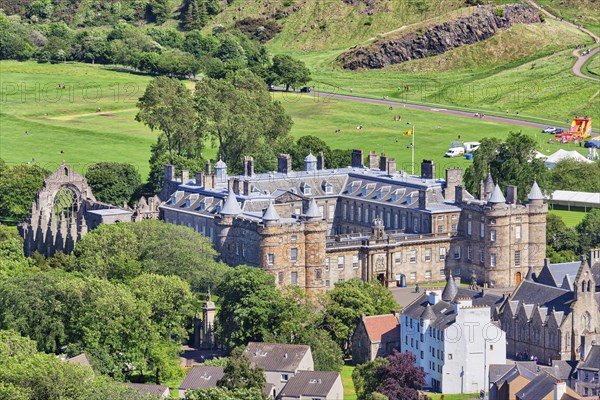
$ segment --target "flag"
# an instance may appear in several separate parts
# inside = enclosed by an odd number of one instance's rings
[[[405,136],[413,135],[412,134],[412,129],[407,131],[406,131],[402,134]]]

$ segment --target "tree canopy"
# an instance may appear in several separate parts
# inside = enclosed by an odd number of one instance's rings
[[[199,117],[197,126],[202,136],[208,136],[219,149],[220,156],[227,164],[229,169],[235,172],[241,171],[243,155],[256,155],[268,149],[278,139],[287,135],[292,125],[292,121],[278,101],[273,101],[263,81],[251,72],[243,70],[228,74],[225,79],[215,79],[207,78],[197,83],[194,98],[195,107]]]
[[[141,177],[137,170],[133,165],[125,163],[107,162],[102,162],[91,165],[88,169],[85,176],[97,200],[114,205],[121,205],[124,203],[132,203],[134,199],[131,197],[141,184]]]
[[[287,55],[275,55],[273,58],[272,70],[275,75],[275,82],[285,85],[286,91],[291,87],[295,88],[299,86],[304,85],[310,81],[310,71],[302,61],[293,58]]]
[[[495,138],[485,138],[481,140],[481,145],[478,150],[473,153],[473,164],[469,166],[465,172],[465,187],[472,194],[479,195],[480,183],[490,173],[496,182],[505,191],[507,185],[515,185],[518,189],[517,193],[520,200],[525,201],[533,183],[536,179],[541,188],[547,189],[548,172],[543,161],[535,157],[536,143],[531,137],[520,132],[511,132],[505,141]]]
[[[37,164],[17,164],[13,166],[7,166],[2,159],[0,162],[0,216],[13,222],[22,221],[28,216],[33,202],[38,192],[41,189],[44,179],[51,173]]]

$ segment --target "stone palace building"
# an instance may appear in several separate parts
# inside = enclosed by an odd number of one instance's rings
[[[462,188],[462,169],[446,169],[444,179],[437,178],[434,161],[423,160],[420,177],[396,170],[396,161],[383,154],[369,153],[365,166],[362,150],[353,150],[351,167],[324,170],[323,154],[306,156],[304,171],[293,171],[291,156],[284,154],[279,155],[277,171],[255,174],[253,158],[245,157],[243,175],[228,176],[226,163],[219,161],[213,166],[208,162],[204,171],[191,178],[187,169],[176,179],[173,166],[165,166],[165,184],[161,194],[160,217],[166,222],[190,227],[210,238],[224,261],[231,265],[245,264],[262,268],[273,275],[278,286],[297,285],[310,292],[326,291],[336,282],[357,278],[389,285],[398,281],[408,284],[443,281],[449,273],[466,280],[498,287],[514,286],[520,283],[530,266],[542,266],[544,261],[547,206],[540,188],[535,182],[525,203],[518,202],[516,186],[508,186],[506,197],[490,175],[481,185],[481,196],[477,199]]]

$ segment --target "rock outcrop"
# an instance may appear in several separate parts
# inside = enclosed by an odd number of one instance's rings
[[[504,7],[484,7],[476,9],[473,13],[445,23],[433,25],[397,38],[378,41],[370,45],[348,51],[340,55],[337,60],[345,69],[378,69],[391,65],[444,53],[452,49],[465,45],[472,44],[487,39],[497,33],[501,29],[506,28],[518,23],[537,23],[541,22],[538,12],[534,7],[527,5],[508,5]]]

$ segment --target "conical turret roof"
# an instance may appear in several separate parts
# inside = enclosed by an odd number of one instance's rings
[[[528,196],[528,200],[544,200],[544,196],[540,188],[537,183],[537,181],[534,181]]]
[[[495,204],[503,203],[507,202],[501,190],[499,185],[496,185],[488,201]]]
[[[458,292],[458,288],[451,273],[450,273],[447,279],[447,283],[442,293],[442,300],[448,302],[449,302],[453,301],[456,296]]]
[[[312,198],[308,209],[305,214],[305,218],[306,217],[310,219],[315,219],[319,218],[319,219],[323,217],[318,207],[314,198]]]
[[[425,309],[421,315],[420,319],[423,320],[429,320],[431,321],[435,319],[436,318],[435,314],[432,309],[429,303],[428,302],[425,308]]]
[[[221,215],[237,215],[242,213],[242,210],[237,201],[235,194],[232,189],[230,189],[227,197],[223,207],[220,212]]]
[[[487,193],[491,193],[493,191],[495,184],[490,172],[488,172],[488,175],[485,180],[484,183],[485,192]]]
[[[269,206],[267,208],[264,213],[262,217],[262,220],[266,222],[273,221],[278,221],[280,218],[274,206],[273,202],[270,202]]]

